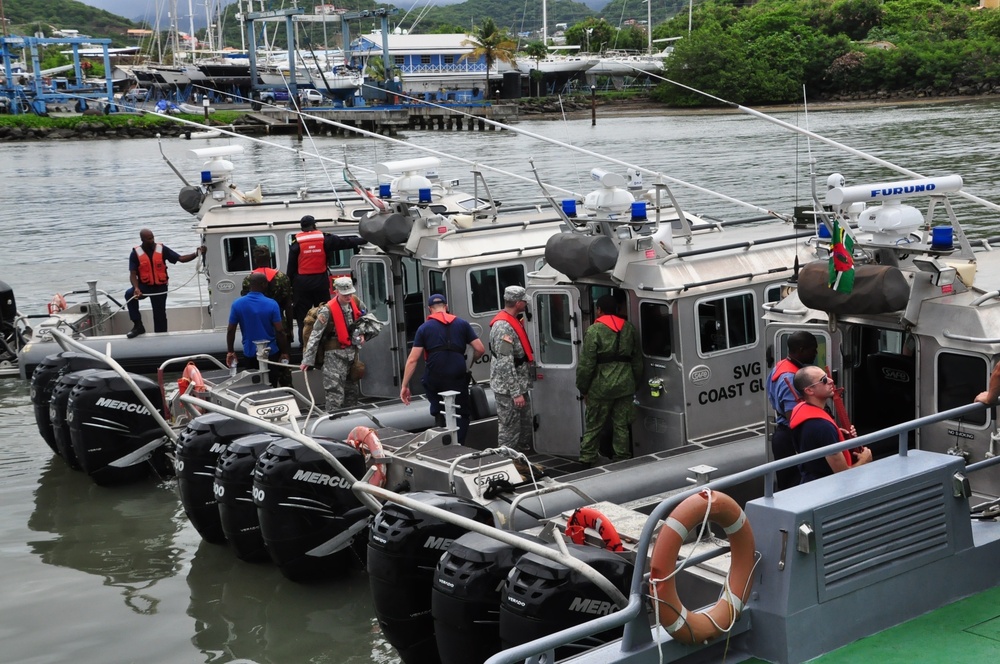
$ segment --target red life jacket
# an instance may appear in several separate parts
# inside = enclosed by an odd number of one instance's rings
[[[522,322],[502,309],[490,322],[491,327],[499,320],[503,320],[509,323],[516,333],[525,352],[527,361],[532,362],[534,358],[532,349]]]
[[[324,245],[324,234],[318,230],[296,233],[296,241],[299,247],[298,274],[305,275],[322,274],[327,272],[327,262]]]
[[[342,308],[336,297],[327,303],[328,308],[331,314],[331,318],[335,326],[336,336],[338,341],[343,348],[351,347],[352,343],[351,335],[348,331],[348,325]],[[356,299],[352,297],[351,304],[354,321],[356,322],[362,315],[357,303]]]
[[[595,320],[595,323],[600,323],[608,327],[613,331],[617,333],[620,332],[624,325],[625,321],[624,319],[614,315],[607,314],[600,317]]]
[[[785,373],[790,373],[795,374],[800,367],[788,358],[784,358],[774,368],[771,378],[771,382],[776,382],[781,375]]]
[[[431,314],[426,318],[433,319],[445,325],[449,325],[458,317],[446,312],[436,312]]]
[[[265,267],[256,268],[253,272],[264,274],[268,282],[271,282],[276,274],[278,273],[278,270],[276,269]]]
[[[444,325],[449,325],[458,317],[454,315],[443,311],[431,313],[427,317],[428,321],[432,319],[439,322]],[[430,356],[430,352],[426,348],[423,354],[425,362]],[[440,349],[434,349],[437,350],[448,350],[448,345]],[[446,341],[450,341],[448,338]]]
[[[138,268],[137,272],[140,284],[151,285],[164,285],[168,283],[167,268],[162,254],[163,244],[157,243],[151,258],[145,251],[141,245],[134,248],[138,261]]]
[[[845,440],[842,432],[832,416],[823,409],[803,401],[795,406],[789,419],[789,427],[793,429],[805,422],[811,419],[821,419],[830,423],[837,432],[838,438],[841,442]],[[852,467],[853,463],[850,450],[843,450],[842,453],[846,461],[848,467]]]

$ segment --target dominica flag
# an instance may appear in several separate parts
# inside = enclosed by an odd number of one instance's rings
[[[842,293],[850,293],[853,288],[855,274],[853,259],[853,238],[839,225],[839,220],[835,219],[830,244],[829,283],[830,288]]]

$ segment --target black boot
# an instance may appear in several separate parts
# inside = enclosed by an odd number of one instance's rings
[[[134,323],[133,329],[129,331],[126,336],[128,339],[132,339],[140,335],[145,333],[145,329],[142,323],[138,322],[139,323]]]

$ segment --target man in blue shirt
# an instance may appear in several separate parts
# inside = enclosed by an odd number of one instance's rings
[[[767,386],[768,400],[775,412],[775,428],[772,434],[771,445],[774,460],[786,458],[796,453],[789,424],[790,414],[802,396],[794,389],[793,382],[796,372],[800,369],[815,362],[818,346],[818,342],[815,336],[809,332],[800,330],[789,336],[787,343],[788,354],[786,358],[778,362],[768,379]],[[794,467],[778,471],[775,490],[782,490],[799,484],[800,476],[798,468]]]
[[[409,384],[422,354],[425,360],[425,371],[421,380],[430,402],[430,412],[438,421],[439,426],[443,424],[440,393],[451,389],[460,393],[455,399],[458,410],[458,443],[463,444],[468,430],[471,411],[469,393],[469,372],[465,354],[467,345],[473,348],[473,362],[485,354],[485,347],[468,322],[447,312],[446,298],[440,294],[434,294],[429,297],[427,304],[430,313],[425,322],[417,329],[412,348],[405,366],[400,397],[404,404],[409,404],[411,395]]]
[[[279,359],[285,362],[289,359],[288,339],[283,329],[281,313],[277,302],[264,294],[268,284],[266,274],[259,272],[255,272],[250,275],[249,281],[250,291],[247,295],[235,300],[231,308],[227,333],[227,365],[233,366],[237,359],[234,348],[236,330],[239,325],[242,338],[244,357],[248,368],[253,369],[259,368],[255,341],[269,340],[271,358],[280,352]],[[278,372],[271,371],[270,376],[272,386],[277,386]]]

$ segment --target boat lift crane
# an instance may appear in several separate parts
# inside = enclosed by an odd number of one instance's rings
[[[48,104],[72,104],[79,111],[86,110],[88,100],[106,99],[105,112],[116,111],[113,89],[112,70],[109,51],[110,39],[96,39],[88,37],[72,38],[67,37],[53,38],[6,36],[0,39],[0,55],[3,61],[3,82],[0,86],[0,105],[6,106],[7,112],[15,114],[29,113],[46,114]],[[40,49],[46,45],[71,45],[73,65],[65,67],[74,71],[76,83],[47,84],[45,78],[57,70],[43,70],[40,63]],[[83,84],[84,75],[81,63],[81,45],[92,49],[95,45],[101,48],[105,73],[105,84],[104,88]],[[14,66],[26,49],[30,53],[31,72],[17,71]]]
[[[346,59],[350,45],[350,37],[349,22],[372,18],[380,18],[383,41],[383,59],[386,71],[390,71],[392,65],[388,48],[388,17],[399,13],[397,8],[338,12],[330,14],[305,14],[304,8],[292,8],[249,13],[245,17],[247,40],[251,46],[248,50],[252,85],[255,90],[271,87],[259,83],[257,64],[255,21],[285,21],[288,50],[290,54],[296,53],[294,22],[319,22],[328,21],[341,23],[343,48]],[[289,71],[288,88],[291,96],[296,99],[298,92],[294,65]]]

